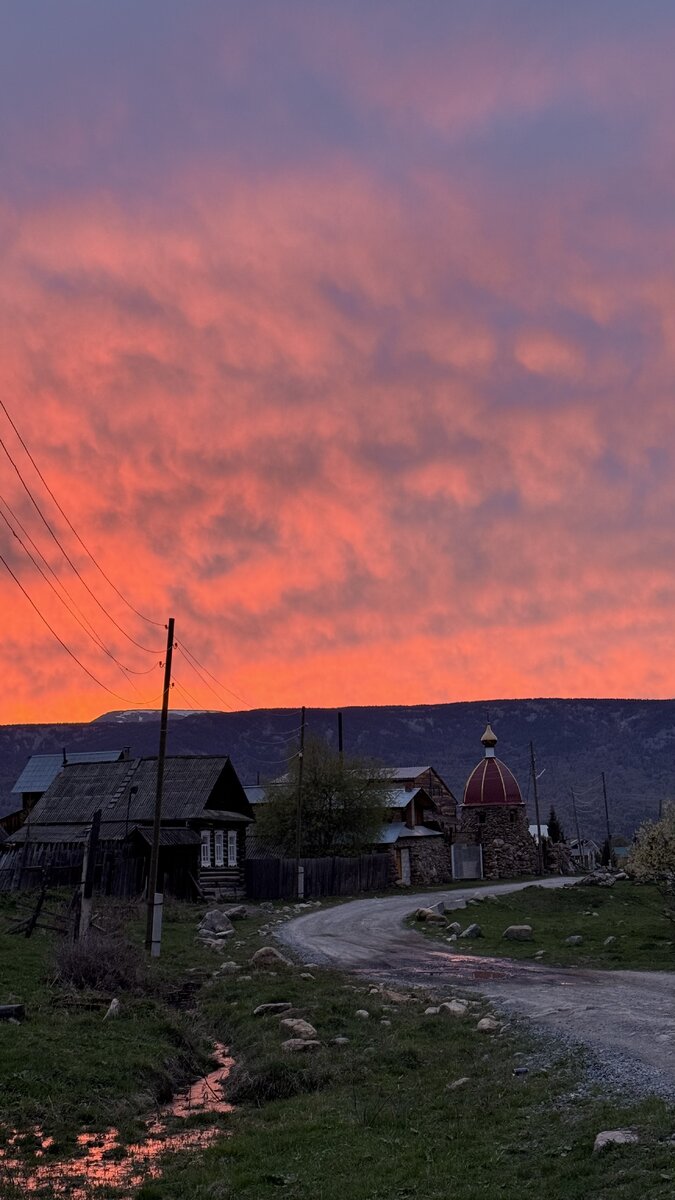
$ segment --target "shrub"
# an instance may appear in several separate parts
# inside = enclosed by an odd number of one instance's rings
[[[331,1081],[331,1072],[328,1066],[315,1063],[301,1065],[275,1057],[271,1057],[247,1066],[235,1067],[228,1083],[227,1097],[234,1105],[247,1104],[260,1107],[271,1101],[288,1098],[300,1094],[319,1091]]]
[[[120,992],[142,990],[146,981],[146,966],[142,951],[120,936],[100,933],[92,930],[88,936],[75,942],[62,941],[55,952],[56,979],[63,985],[68,985],[78,990],[91,990],[108,994]]]

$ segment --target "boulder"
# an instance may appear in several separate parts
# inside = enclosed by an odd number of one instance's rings
[[[453,943],[457,941],[457,935],[455,932],[445,939],[449,943]]]
[[[381,1025],[387,1026],[391,1026],[391,1021],[390,1019],[382,1018],[380,1022]]]
[[[223,910],[225,914],[230,921],[245,919],[248,913],[245,905],[236,905]]]
[[[479,924],[473,923],[466,927],[459,935],[461,939],[482,937],[482,930]]]
[[[569,935],[565,940],[565,944],[572,946],[580,945],[583,941],[583,935]]]
[[[488,1016],[480,1019],[477,1024],[476,1029],[481,1032],[488,1033],[492,1033],[497,1032],[500,1028],[500,1023],[493,1017]]]
[[[438,1015],[440,1011],[440,1007],[436,1006],[429,1006],[424,1011],[424,1016],[433,1016]]]
[[[638,1134],[634,1130],[626,1129],[619,1129],[615,1130],[606,1130],[599,1133],[594,1140],[593,1153],[598,1153],[612,1146],[619,1145],[636,1144],[639,1140]]]
[[[307,980],[314,980],[315,976],[310,972],[300,972],[300,978]]]
[[[465,1085],[470,1082],[470,1077],[461,1077],[446,1085],[447,1090],[455,1090]]]
[[[445,918],[442,912],[438,911],[438,907],[434,908],[421,908],[416,910],[415,917],[417,921],[428,923],[440,922],[445,923]]]
[[[462,1017],[466,1015],[469,1007],[467,1001],[456,999],[441,1003],[439,1007],[440,1012],[444,1012],[453,1016]]]
[[[270,946],[265,946],[256,951],[250,959],[250,965],[257,969],[274,968],[281,965],[289,967],[293,964],[275,948]]]
[[[616,881],[623,881],[628,879],[629,877],[625,871],[621,870],[616,873],[615,877],[614,877]]]
[[[271,1002],[258,1005],[254,1010],[252,1015],[257,1016],[277,1015],[286,1012],[292,1008],[291,1002]]]
[[[295,1038],[310,1040],[318,1038],[317,1030],[308,1022],[301,1018],[283,1018],[280,1022],[281,1027]]]
[[[298,1038],[289,1038],[281,1044],[281,1048],[284,1052],[291,1053],[312,1053],[320,1049],[321,1044],[318,1040],[314,1040]]]
[[[457,935],[461,934],[462,927],[460,923],[456,921],[449,923],[448,928],[449,933],[454,933]]]
[[[368,1019],[370,1015],[368,1011],[364,1009],[360,1009],[355,1011],[355,1016],[361,1019]]]
[[[615,943],[617,940],[616,936],[609,936],[604,940],[603,945],[607,947]]]
[[[518,924],[507,927],[503,934],[503,938],[508,940],[525,941],[531,941],[533,937],[533,933],[532,926],[528,924]]]
[[[232,960],[226,960],[217,968],[217,974],[221,976],[234,975],[238,973],[241,969],[240,965]]]
[[[339,1036],[332,1039],[332,1043],[335,1045],[341,1046],[349,1044],[350,1039],[343,1036]]]
[[[226,932],[230,933],[233,932],[233,926],[229,918],[224,911],[217,909],[213,909],[206,913],[202,919],[199,926],[199,931],[211,935]]]

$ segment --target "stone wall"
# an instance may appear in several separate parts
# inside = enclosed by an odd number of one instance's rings
[[[564,843],[554,843],[547,839],[544,843],[544,853],[546,870],[552,874],[565,875],[570,875],[574,873],[574,868],[569,847]]]
[[[538,855],[536,845],[528,830],[528,821],[524,806],[505,806],[461,807],[460,812],[460,826],[465,840],[481,843],[483,850],[483,864],[484,878],[497,879],[538,873]]]
[[[452,874],[451,852],[450,847],[443,837],[412,838],[400,837],[397,842],[397,848],[410,848],[411,872],[411,886],[425,886],[443,883],[451,880]]]

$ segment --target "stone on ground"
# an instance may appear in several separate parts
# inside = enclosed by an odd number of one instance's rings
[[[469,1007],[468,1001],[455,999],[441,1003],[439,1007],[440,1012],[445,1012],[453,1016],[462,1017],[466,1015]]]
[[[593,1148],[593,1153],[598,1153],[612,1146],[619,1145],[636,1144],[639,1140],[638,1134],[634,1130],[626,1129],[620,1129],[616,1130],[606,1130],[601,1132],[596,1136]]]
[[[216,972],[219,976],[232,975],[238,973],[241,969],[240,965],[233,960],[227,960],[218,967]]]
[[[252,1015],[256,1016],[277,1015],[288,1011],[292,1006],[292,1002],[269,1002],[258,1005],[254,1010]]]
[[[565,944],[573,946],[582,944],[583,940],[583,935],[569,935],[565,940]]]
[[[281,1044],[281,1048],[284,1052],[291,1053],[312,1053],[319,1049],[321,1044],[318,1040],[314,1040],[298,1038],[292,1038],[285,1041]]]
[[[225,912],[218,909],[214,909],[207,912],[200,923],[199,928],[200,933],[211,935],[217,934],[225,932],[230,933],[235,930],[228,916]]]
[[[368,1011],[364,1009],[359,1009],[355,1011],[355,1016],[361,1019],[367,1019],[370,1015]]]
[[[349,1044],[350,1038],[342,1036],[339,1036],[332,1039],[333,1044],[340,1046]]]
[[[461,932],[462,927],[458,920],[450,923],[447,927],[450,932],[459,935]]]
[[[492,1033],[498,1031],[500,1028],[500,1023],[494,1017],[484,1017],[479,1020],[476,1027],[478,1031],[486,1033]]]
[[[460,938],[478,938],[483,936],[481,926],[475,922],[466,927],[459,935]]]
[[[248,914],[246,906],[242,905],[236,905],[223,910],[230,921],[245,919]]]
[[[617,940],[616,936],[611,935],[606,938],[603,943],[604,946],[609,946],[615,943]]]
[[[301,1018],[283,1018],[280,1022],[281,1027],[289,1032],[295,1038],[310,1040],[318,1038],[317,1030],[307,1021]]]
[[[256,951],[250,959],[250,965],[256,968],[273,968],[280,965],[287,966],[292,966],[291,961],[280,953],[276,948],[269,946],[265,946]]]
[[[459,1088],[465,1085],[470,1082],[470,1077],[461,1077],[446,1085],[448,1090],[454,1090]]]
[[[531,941],[533,936],[532,926],[528,924],[515,924],[510,926],[504,931],[503,936],[506,940],[527,941]]]
[[[436,1006],[429,1006],[424,1011],[424,1016],[433,1016],[438,1015],[440,1011],[440,1007]]]

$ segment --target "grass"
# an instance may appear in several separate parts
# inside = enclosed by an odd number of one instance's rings
[[[231,1135],[199,1154],[175,1155],[166,1163],[163,1178],[141,1186],[136,1200],[364,1200],[479,1200],[495,1197],[529,1200],[547,1193],[551,1200],[633,1200],[671,1196],[675,1174],[675,1148],[666,1141],[673,1129],[673,1109],[656,1098],[633,1103],[597,1094],[581,1081],[584,1060],[512,1027],[494,1037],[476,1032],[475,1025],[485,1006],[480,1002],[466,1018],[423,1016],[429,995],[409,992],[405,1002],[370,991],[368,983],[331,971],[280,967],[276,975],[247,968],[252,952],[264,942],[257,929],[270,920],[268,913],[238,923],[224,955],[241,963],[241,974],[212,980],[210,971],[220,959],[194,942],[195,909],[177,906],[167,912],[162,959],[153,965],[147,990],[120,996],[123,1014],[114,1022],[101,1023],[110,996],[84,995],[79,1006],[50,982],[53,938],[44,932],[27,941],[0,933],[1,1000],[11,991],[27,1003],[27,1020],[21,1027],[0,1025],[0,1110],[3,1122],[41,1122],[67,1146],[82,1123],[101,1130],[123,1117],[132,1136],[134,1122],[149,1110],[149,1092],[158,1099],[186,1072],[197,1073],[214,1038],[232,1046],[237,1065],[230,1084],[237,1111],[220,1119]],[[282,1053],[279,1018],[252,1016],[257,1004],[284,999],[316,1027],[323,1047],[313,1056]],[[592,1157],[593,1138],[601,1128],[638,1127],[642,1144]],[[195,983],[182,998],[188,1009],[175,1009],[170,1001],[188,979]],[[446,1086],[464,1075],[470,1081],[454,1091]],[[344,1047],[332,1044],[336,1035],[350,1039]],[[512,1073],[520,1064],[529,1066],[526,1076]],[[130,926],[133,937],[141,937],[141,923]],[[501,922],[506,902],[493,906]],[[355,1017],[360,1007],[369,1010],[368,1020]]]
[[[462,939],[462,952],[499,956],[522,960],[533,960],[538,951],[544,950],[542,961],[548,964],[568,966],[572,965],[604,969],[675,970],[675,928],[666,916],[664,902],[656,887],[619,881],[611,889],[579,885],[553,890],[532,886],[518,892],[499,896],[495,901],[485,900],[458,913],[448,915],[448,923],[458,919],[463,926],[474,920],[480,924],[483,935],[480,939]],[[530,924],[533,928],[533,941],[517,942],[504,939],[503,933],[510,924]],[[445,940],[449,934],[445,926],[415,923],[416,928],[432,938]],[[584,940],[578,945],[566,945],[566,937],[580,934]],[[608,936],[617,940],[605,946]]]

